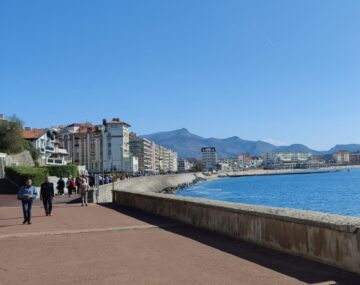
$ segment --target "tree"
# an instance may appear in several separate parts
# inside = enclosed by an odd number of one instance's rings
[[[23,124],[22,120],[14,115],[8,119],[10,120],[0,120],[0,152],[11,154],[15,154],[27,150],[29,151],[34,161],[36,162],[39,156],[39,152],[35,148],[30,142],[22,138],[22,134]]]
[[[22,128],[22,123],[19,119],[14,116],[13,116],[11,120],[0,120],[0,152],[4,152],[6,153],[13,154],[21,152],[23,149],[23,145],[24,141],[21,136]]]

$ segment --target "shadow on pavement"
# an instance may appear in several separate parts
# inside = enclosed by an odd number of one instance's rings
[[[138,210],[121,207],[112,203],[98,204],[107,208],[109,208],[142,221],[159,227],[165,230],[188,238],[249,261],[291,277],[308,284],[315,284],[328,282],[325,284],[360,284],[360,276],[356,274],[325,265],[298,257],[282,253],[233,238],[220,234],[197,228],[175,221]],[[162,226],[162,225],[171,223],[174,226]]]

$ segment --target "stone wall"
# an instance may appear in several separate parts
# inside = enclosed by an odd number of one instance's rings
[[[11,155],[7,155],[5,158],[5,162],[6,166],[35,166],[34,162],[29,151],[26,150],[18,154]]]
[[[225,202],[221,202],[164,194],[140,192],[135,190],[121,189],[122,191],[114,190],[114,202],[120,205],[138,209],[170,218],[198,227],[217,232],[233,237],[287,253],[303,257],[360,274],[360,219],[326,214],[314,212],[245,205]]]

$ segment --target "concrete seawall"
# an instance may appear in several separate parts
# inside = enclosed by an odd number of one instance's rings
[[[325,214],[307,211],[299,211],[266,207],[253,206],[224,202],[219,202],[202,199],[197,199],[164,194],[150,193],[138,193],[134,191],[114,191],[114,202],[120,205],[138,209],[170,218],[198,227],[221,233],[226,235],[291,254],[303,257],[360,274],[360,219]]]
[[[133,190],[140,193],[160,193],[163,189],[171,187],[176,187],[182,184],[189,184],[193,183],[197,179],[204,179],[204,176],[200,173],[187,173],[185,174],[169,175],[165,175],[149,176],[133,178],[128,180],[122,180],[117,182],[113,184],[109,184],[100,186],[100,190],[95,192],[94,194],[96,198],[94,199],[99,203],[113,202],[112,189],[121,190]]]
[[[300,256],[360,274],[360,218],[331,215],[317,212],[293,210],[249,205],[200,199],[156,193],[167,187],[174,187],[180,184],[192,182],[196,178],[196,174],[185,174],[183,175],[153,176],[137,178],[117,183],[114,186],[115,191],[111,191],[112,185],[104,185],[100,190],[98,202],[107,202],[112,201],[120,205],[137,209],[174,219],[201,228],[217,232],[266,247],[290,254]]]

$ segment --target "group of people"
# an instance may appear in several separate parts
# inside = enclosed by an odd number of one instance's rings
[[[75,178],[71,176],[69,176],[66,182],[66,184],[62,177],[57,181],[57,185],[56,189],[58,190],[58,195],[64,195],[64,191],[65,187],[67,188],[69,197],[72,197],[73,193],[77,193],[81,194],[80,188],[81,190],[81,186],[84,182],[89,185],[92,186],[90,181],[88,184],[88,179],[84,176],[79,176]]]
[[[24,219],[23,224],[31,224],[31,213],[33,201],[35,200],[38,195],[36,188],[32,184],[32,178],[27,178],[25,182],[24,186],[20,187],[17,198],[22,201],[22,206]],[[69,192],[69,196],[71,197],[73,191],[78,192],[81,196],[82,206],[88,206],[88,192],[90,191],[90,187],[85,177],[79,177],[79,179],[75,179],[70,176],[66,184],[62,178],[61,177],[57,183],[58,194],[63,194],[65,184]],[[43,203],[46,216],[52,216],[53,200],[55,196],[54,187],[53,183],[50,182],[48,176],[46,176],[45,181],[41,184],[40,191],[40,198]]]

